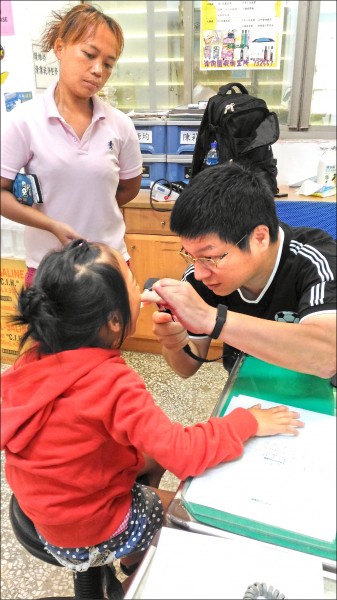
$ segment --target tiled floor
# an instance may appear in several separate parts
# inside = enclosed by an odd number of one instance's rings
[[[174,374],[160,355],[125,352],[124,356],[127,362],[142,376],[157,402],[173,421],[179,421],[185,425],[207,420],[213,409],[226,382],[226,373],[220,363],[205,364],[193,378],[184,380]],[[1,559],[2,563],[1,574],[1,600],[31,600],[43,597],[73,596],[72,574],[64,569],[52,566],[37,559],[27,553],[18,543],[14,537],[8,517],[8,506],[10,495],[10,491],[3,475],[3,462],[2,460],[1,477]],[[160,487],[175,491],[180,481],[170,473],[165,473]],[[3,365],[2,370],[7,367]]]

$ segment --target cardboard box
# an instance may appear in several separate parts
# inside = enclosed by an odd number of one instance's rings
[[[2,258],[0,270],[1,296],[1,363],[8,364],[13,364],[17,358],[20,340],[25,330],[25,326],[21,326],[10,323],[9,318],[15,314],[17,310],[17,295],[23,285],[26,271],[26,266],[25,261],[19,259],[9,258]]]
[[[26,330],[26,326],[14,324],[9,321],[10,315],[1,314],[1,363],[8,364],[13,364],[19,356],[19,347],[20,341],[22,336]],[[25,345],[26,350],[28,346]]]
[[[25,261],[12,258],[2,258],[1,261],[0,280],[1,286],[1,315],[13,315],[16,311],[17,295],[24,284],[24,280],[26,271],[26,266]]]

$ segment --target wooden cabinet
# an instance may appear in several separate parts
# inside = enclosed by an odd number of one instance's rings
[[[142,290],[146,280],[150,277],[171,277],[180,280],[187,263],[178,255],[181,245],[178,239],[170,230],[169,222],[170,218],[170,212],[157,212],[152,209],[149,202],[149,191],[144,191],[133,201],[123,208],[123,213],[126,226],[126,234],[125,238],[130,258],[130,266]],[[135,334],[124,343],[123,349],[157,353],[161,353],[161,346],[152,332],[152,313],[156,308],[153,304],[141,309]]]
[[[170,230],[170,212],[160,212],[153,210],[148,201],[148,207],[145,205],[142,209],[143,201],[140,207],[137,207],[136,202],[136,198],[134,208],[128,205],[123,210],[124,219],[126,224],[126,230],[127,234],[141,234],[171,236],[177,239],[175,235]]]
[[[123,208],[123,213],[126,226],[126,243],[130,257],[130,266],[142,290],[145,282],[149,277],[170,277],[180,280],[187,264],[179,255],[181,244],[178,237],[170,232],[170,212],[158,212],[152,209],[150,205],[148,191],[142,191],[137,197]],[[161,353],[161,346],[152,332],[152,312],[157,309],[153,304],[141,309],[135,334],[126,340],[122,349],[146,352]],[[221,354],[221,344],[214,342],[215,355],[211,348],[209,356],[217,356]],[[171,208],[173,203],[165,203],[165,207]]]

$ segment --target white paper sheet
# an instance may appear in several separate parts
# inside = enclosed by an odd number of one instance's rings
[[[294,408],[300,415],[301,420],[305,422],[305,426],[297,437],[283,435],[264,437],[254,437],[245,444],[243,455],[238,459],[207,470],[204,474],[193,479],[185,495],[186,501],[209,507],[326,541],[331,542],[336,538],[336,417],[306,410]],[[263,408],[274,407],[276,403],[241,395],[231,399],[226,415],[238,406],[248,408],[259,402]]]
[[[288,550],[274,547],[268,548],[257,542],[250,540],[237,541],[163,527],[157,548],[140,595],[133,597],[159,600],[192,599],[242,599],[248,586],[256,582],[264,583],[283,594],[286,598],[308,600],[324,598],[324,590],[322,564],[319,558]]]

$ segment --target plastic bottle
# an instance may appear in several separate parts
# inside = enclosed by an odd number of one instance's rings
[[[234,60],[236,61],[236,65],[241,59],[241,50],[240,46],[236,46],[234,50]]]
[[[318,163],[317,174],[317,183],[323,186],[336,186],[336,147],[334,146],[324,145],[326,146],[321,146],[322,154],[320,158]]]
[[[214,141],[211,143],[211,147],[206,156],[205,163],[206,165],[210,166],[215,165],[219,163],[219,157],[217,147],[217,143],[218,142]]]

